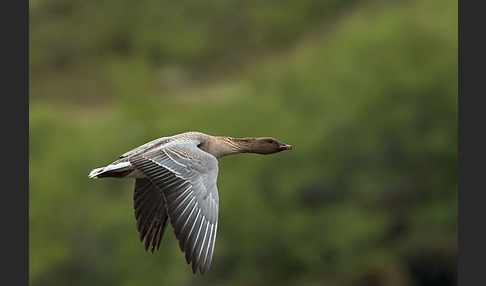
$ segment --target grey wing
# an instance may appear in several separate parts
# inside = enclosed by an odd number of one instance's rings
[[[168,221],[168,217],[165,205],[165,200],[161,191],[147,178],[137,178],[135,183],[134,198],[134,205],[136,222],[137,229],[140,235],[140,241],[145,240],[145,250],[146,252],[149,248],[152,253],[159,248],[161,240],[164,234]]]
[[[181,249],[185,254],[187,263],[192,264],[193,273],[199,268],[201,274],[208,270],[211,264],[217,230],[219,197],[216,184],[218,172],[218,163],[215,157],[197,148],[198,141],[189,142],[173,143],[148,153],[144,153],[130,158],[131,163],[162,191],[165,200],[167,212]]]
[[[118,157],[121,158],[119,159],[134,156],[141,153],[146,152],[151,149],[157,147],[157,146],[168,142],[171,138],[172,137],[163,137],[151,141],[126,152]]]

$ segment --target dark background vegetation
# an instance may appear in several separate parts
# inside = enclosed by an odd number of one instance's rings
[[[457,1],[308,0],[304,1],[198,1],[30,0],[29,7],[29,278],[32,285],[457,285],[458,192],[457,187],[457,99],[458,79]],[[220,218],[212,268],[205,276],[193,275],[169,227],[157,254],[145,253],[136,232],[132,201],[134,181],[113,179],[91,180],[86,177],[91,169],[108,164],[124,152],[153,139],[192,130],[235,137],[272,136],[295,147],[292,151],[269,156],[239,155],[221,159],[218,185],[220,193]]]

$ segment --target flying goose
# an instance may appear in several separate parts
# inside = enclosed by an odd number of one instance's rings
[[[89,178],[102,178],[106,177],[125,178],[135,178],[134,201],[136,224],[140,237],[140,241],[145,240],[145,252],[149,249],[152,253],[159,248],[166,226],[170,221],[182,252],[184,252],[187,263],[192,265],[193,274],[198,269],[202,276],[211,266],[218,223],[218,212],[219,198],[217,189],[218,163],[217,159],[227,155],[242,153],[272,154],[285,150],[291,150],[292,146],[280,142],[270,137],[252,138],[237,138],[222,136],[213,136],[198,132],[187,132],[177,135],[156,139],[123,154],[116,161],[104,167],[94,169],[89,173]]]

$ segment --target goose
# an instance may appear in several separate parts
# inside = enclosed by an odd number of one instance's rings
[[[198,268],[202,276],[211,266],[218,224],[219,197],[217,187],[218,165],[218,158],[232,154],[245,153],[270,154],[292,149],[291,145],[284,144],[271,137],[247,138],[238,138],[223,136],[213,136],[199,132],[192,131],[154,140],[131,150],[121,155],[118,160],[104,167],[93,169],[89,174],[88,178],[135,178],[134,203],[136,225],[140,240],[144,245],[144,249],[152,253],[158,249],[169,220],[178,241],[180,249],[185,255],[187,264],[192,265],[192,270],[195,274]]]

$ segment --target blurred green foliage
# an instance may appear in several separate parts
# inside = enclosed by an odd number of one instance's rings
[[[218,1],[94,1],[30,0],[29,225],[30,285],[376,285],[457,285],[457,5],[457,1]],[[292,151],[269,156],[239,155],[221,159],[218,185],[220,192],[220,220],[212,268],[204,277],[192,274],[169,227],[157,254],[146,254],[136,232],[132,201],[134,183],[129,180],[89,180],[87,175],[91,169],[109,164],[121,154],[152,139],[191,130],[238,137],[272,136],[295,147]]]

